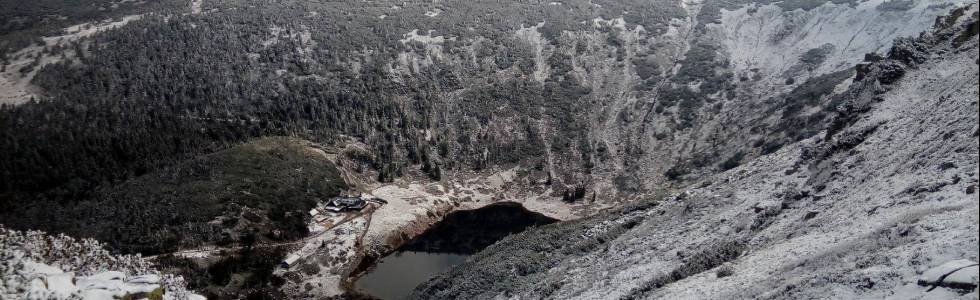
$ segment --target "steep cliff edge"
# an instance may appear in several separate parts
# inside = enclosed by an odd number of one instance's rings
[[[976,293],[943,288],[933,290],[916,284],[921,273],[954,259],[978,260],[978,107],[977,16],[975,7],[936,21],[936,32],[898,41],[885,57],[870,55],[858,66],[855,80],[843,94],[845,98],[822,134],[794,143],[728,171],[707,178],[680,193],[583,220],[548,226],[501,241],[463,264],[417,288],[416,298],[639,298],[762,298],[976,298]]]

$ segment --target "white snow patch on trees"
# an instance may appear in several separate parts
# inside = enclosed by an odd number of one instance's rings
[[[62,35],[46,37],[41,37],[42,45],[32,45],[11,54],[9,64],[5,66],[0,74],[0,104],[10,104],[15,105],[24,103],[34,99],[40,100],[38,88],[30,83],[39,70],[46,65],[60,62],[65,58],[72,60],[76,59],[76,52],[71,44],[101,32],[123,26],[133,21],[141,19],[143,15],[129,15],[116,20],[110,19],[95,23],[84,23],[71,26],[65,28]],[[55,46],[64,47],[64,51],[56,52],[49,52],[44,50]]]
[[[522,24],[520,29],[515,33],[516,37],[527,43],[530,46],[534,56],[535,68],[533,75],[534,79],[539,82],[542,82],[549,77],[550,71],[550,65],[547,61],[547,56],[546,49],[549,45],[549,43],[541,34],[537,29],[545,25],[545,21],[543,21],[534,26],[526,27]]]

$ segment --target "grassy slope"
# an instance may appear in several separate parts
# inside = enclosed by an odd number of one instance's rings
[[[92,237],[109,242],[113,248],[126,252],[157,253],[214,243],[219,244],[236,243],[244,241],[283,240],[301,237],[306,231],[304,217],[316,200],[336,195],[346,186],[332,162],[309,147],[301,140],[277,137],[261,139],[187,161],[166,169],[148,174],[115,186],[101,189],[95,199],[68,206],[34,203],[19,214],[15,212],[9,219],[22,218],[11,223],[25,227],[66,232],[75,235]],[[278,236],[271,234],[276,228],[282,233]]]

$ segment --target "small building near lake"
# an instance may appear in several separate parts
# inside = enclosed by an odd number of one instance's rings
[[[350,211],[359,211],[367,206],[367,202],[363,199],[359,197],[334,197],[325,202],[323,208],[326,210],[335,212]]]

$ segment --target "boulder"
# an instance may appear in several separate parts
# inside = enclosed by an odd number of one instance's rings
[[[52,294],[53,298],[63,299],[67,299],[77,292],[78,288],[74,283],[74,274],[70,272],[69,273],[51,274],[46,276],[44,280],[47,288]]]
[[[978,284],[978,273],[980,269],[977,262],[966,260],[953,260],[925,271],[920,277],[918,281],[918,285],[929,286],[938,286],[961,289],[975,289]]]
[[[95,280],[110,281],[123,281],[126,277],[125,273],[117,271],[106,271],[100,273],[89,276],[87,278]]]
[[[961,269],[946,276],[943,280],[942,285],[948,287],[966,289],[975,289],[978,285],[978,273],[980,273],[980,266],[975,264],[962,269]]]
[[[81,292],[82,299],[89,300],[114,300],[118,298],[117,293],[105,290],[97,289],[92,289],[88,290],[85,290]]]
[[[915,64],[920,64],[926,61],[927,57],[927,47],[921,43],[912,38],[898,38],[893,42],[893,46],[888,54],[888,58],[900,61],[906,64],[912,65]]]
[[[127,280],[127,283],[134,284],[160,284],[161,280],[160,276],[155,274],[146,274],[132,277]]]

